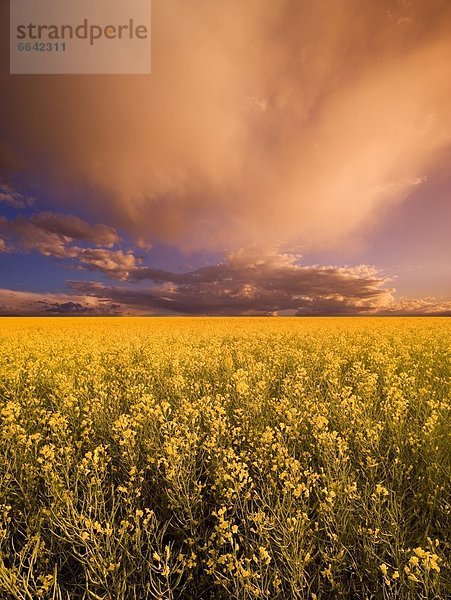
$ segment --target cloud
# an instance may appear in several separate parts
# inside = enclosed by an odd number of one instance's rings
[[[83,303],[71,301],[61,302],[56,302],[40,301],[40,303],[44,305],[44,312],[53,315],[64,315],[68,316],[77,315],[99,315],[97,314],[112,316],[120,314],[119,311],[120,306],[115,304],[102,303],[97,305],[93,305],[86,302]]]
[[[45,256],[73,260],[77,268],[82,269],[102,272],[115,279],[127,279],[130,270],[137,268],[138,262],[132,253],[121,250],[114,250],[109,247],[119,241],[119,237],[114,229],[102,224],[92,225],[75,216],[46,212],[40,212],[33,215],[28,219],[21,216],[9,220],[0,216],[0,232],[8,243],[3,245],[3,251],[35,251]],[[79,247],[72,242],[90,242],[102,247]]]
[[[70,258],[78,259],[78,268],[84,270],[99,271],[115,279],[124,280],[128,278],[130,271],[137,270],[137,260],[132,253],[123,252],[122,250],[114,250],[71,247],[69,249]]]
[[[366,266],[351,267],[319,266],[301,266],[297,255],[277,253],[273,251],[263,254],[251,248],[232,254],[225,262],[184,273],[175,273],[143,267],[130,272],[130,280],[152,280],[153,286],[145,288],[108,286],[97,282],[71,281],[69,287],[78,293],[111,302],[115,302],[129,309],[141,312],[168,311],[183,314],[230,315],[263,314],[276,314],[288,311],[292,314],[349,314],[372,313],[393,303],[392,290],[383,287],[389,282],[376,269]]]
[[[34,214],[29,221],[38,228],[44,231],[68,238],[70,240],[77,240],[92,243],[98,246],[110,247],[119,242],[119,237],[117,233],[113,228],[103,224],[97,224],[93,225],[75,216],[44,211]]]
[[[27,173],[71,208],[81,202],[94,218],[127,231],[143,244],[158,239],[187,249],[229,250],[253,242],[300,241],[319,248],[351,244],[354,237],[363,234],[391,205],[403,202],[422,179],[439,163],[451,142],[451,5],[447,0],[398,2],[363,0],[296,2],[289,0],[228,0],[218,1],[154,0],[152,21],[154,52],[151,77],[4,77],[0,102],[6,143],[27,162]]]
[[[56,302],[50,303],[41,301],[41,303],[45,305],[44,311],[48,313],[57,314],[69,315],[88,314],[94,312],[94,307],[91,307],[78,302],[69,301],[65,302]]]
[[[260,315],[278,314],[307,316],[324,315],[362,315],[381,314],[441,315],[450,314],[450,303],[447,299],[395,300],[395,290],[387,286],[391,281],[373,266],[304,265],[300,254],[282,251],[276,245],[264,247],[253,245],[229,253],[221,263],[185,272],[174,272],[145,265],[130,251],[108,247],[81,247],[74,242],[90,242],[111,246],[120,239],[115,230],[102,224],[92,225],[76,217],[42,211],[27,219],[21,216],[9,220],[0,216],[0,230],[7,242],[0,238],[0,252],[22,251],[36,251],[45,256],[69,260],[75,269],[97,272],[127,284],[123,287],[91,281],[69,281],[68,286],[72,293],[53,299],[47,293],[42,300],[39,294],[2,291],[13,299],[12,303],[3,305],[4,314],[153,314]]]
[[[32,206],[35,199],[32,197],[23,195],[17,191],[12,187],[0,181],[0,203],[2,202],[13,208],[18,209],[28,208]]]
[[[364,315],[451,315],[451,298],[428,298],[420,300],[397,299],[388,279],[375,268],[364,265],[350,267],[302,265],[298,255],[268,249],[265,253],[255,248],[247,248],[233,254],[219,264],[183,273],[173,273],[139,266],[129,272],[128,280],[121,285],[109,285],[93,281],[68,281],[68,294],[41,294],[0,290],[0,314],[77,314],[150,315],[154,314],[207,315],[283,315],[312,316],[333,315],[337,316]]]
[[[66,253],[66,245],[68,241],[64,236],[56,234],[39,227],[32,223],[29,219],[20,216],[13,219],[8,219],[4,217],[0,217],[0,231],[7,243],[10,250],[23,251],[35,250],[46,256],[55,256],[64,257]]]
[[[0,316],[15,316],[19,315],[38,316],[66,315],[70,316],[79,315],[115,315],[119,314],[117,305],[91,297],[87,297],[73,294],[45,294],[4,289],[0,289]]]
[[[401,316],[405,315],[410,316],[451,316],[451,298],[447,297],[443,298],[439,298],[429,297],[431,298],[413,299],[400,299],[391,307],[381,311],[380,315],[395,316]]]
[[[51,248],[61,247],[74,241],[91,243],[101,247],[111,247],[119,241],[119,236],[113,228],[102,224],[91,224],[75,216],[45,211],[34,213],[29,219],[21,216],[11,219],[0,217],[0,228],[9,238],[17,241],[20,246],[26,249],[31,249],[35,247],[42,248],[43,252],[47,252],[46,248],[48,245],[48,255],[52,254]]]

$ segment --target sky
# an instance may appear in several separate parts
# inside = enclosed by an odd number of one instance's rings
[[[152,75],[9,75],[9,2],[0,0],[0,315],[451,315],[451,3],[447,0],[245,0],[152,0]]]

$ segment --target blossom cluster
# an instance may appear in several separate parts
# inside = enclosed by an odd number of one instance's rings
[[[451,596],[450,543],[451,509],[449,355],[451,332],[447,319],[345,319],[221,318],[113,319],[2,319],[0,371],[0,598],[200,599],[443,598]]]

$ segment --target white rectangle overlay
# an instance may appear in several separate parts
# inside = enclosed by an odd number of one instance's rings
[[[151,5],[149,0],[10,0],[10,74],[151,74]]]

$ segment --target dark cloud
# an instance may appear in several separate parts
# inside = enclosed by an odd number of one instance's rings
[[[84,303],[70,301],[64,302],[55,302],[49,303],[45,301],[41,301],[38,303],[44,305],[43,312],[53,315],[78,316],[76,315],[93,315],[112,316],[120,314],[120,306],[112,303],[102,302],[95,306]]]
[[[35,251],[45,256],[72,260],[77,268],[95,271],[100,271],[116,279],[127,279],[130,270],[137,268],[137,261],[132,253],[121,250],[113,250],[110,246],[119,241],[119,237],[114,229],[102,224],[92,225],[75,216],[46,212],[41,212],[33,215],[28,219],[21,216],[9,220],[0,216],[0,232],[4,239],[4,245],[0,245],[0,249],[11,251]],[[90,248],[77,246],[74,242],[92,242],[98,247]]]
[[[388,282],[375,269],[365,266],[343,268],[339,267],[301,266],[298,256],[289,254],[267,253],[259,256],[253,248],[232,255],[223,263],[180,274],[142,267],[130,272],[130,279],[148,279],[154,282],[153,286],[145,288],[109,286],[94,282],[70,282],[70,287],[78,293],[117,302],[126,307],[141,311],[165,310],[183,314],[239,315],[244,314],[272,314],[286,311],[312,313],[316,311],[323,314],[372,313],[393,301],[392,292],[383,286]]]
[[[62,236],[51,232],[34,225],[29,219],[19,216],[13,219],[8,219],[4,217],[0,217],[0,232],[7,243],[9,250],[22,251],[29,251],[34,250],[46,256],[57,256],[63,258],[66,254],[66,246],[68,241]]]
[[[186,272],[177,273],[142,265],[133,253],[104,247],[81,247],[73,242],[80,241],[111,245],[119,239],[115,231],[103,225],[91,225],[75,217],[45,212],[37,213],[28,219],[20,216],[11,220],[0,217],[0,231],[7,240],[6,245],[0,237],[0,251],[36,251],[46,256],[69,260],[76,269],[100,272],[113,279],[126,282],[125,286],[106,285],[98,282],[71,281],[68,286],[79,300],[69,295],[62,300],[38,300],[46,307],[38,309],[37,314],[148,314],[161,313],[223,315],[267,315],[274,314],[313,315],[390,314],[449,314],[450,302],[431,299],[395,301],[393,289],[387,288],[389,280],[373,267],[363,265],[350,267],[310,265],[303,265],[300,255],[282,252],[277,249],[250,246],[232,253],[221,263]],[[25,297],[20,311],[35,313]]]
[[[180,274],[140,266],[129,274],[135,278],[151,280],[146,286],[129,280],[121,285],[109,285],[93,281],[68,281],[70,293],[56,295],[0,290],[0,301],[3,314],[113,314],[150,315],[154,314],[217,315],[290,315],[309,316],[332,315],[340,316],[361,315],[451,315],[451,299],[395,300],[392,290],[387,287],[389,281],[374,268],[363,265],[355,267],[307,266],[300,264],[300,256],[275,252],[258,253],[255,249],[247,249],[234,254],[220,264]]]
[[[31,217],[30,222],[41,230],[61,236],[73,240],[88,242],[100,246],[110,247],[119,242],[119,237],[117,233],[113,228],[103,224],[91,224],[75,216],[44,211],[37,213]]]
[[[43,302],[46,305],[45,312],[55,314],[75,315],[80,314],[86,314],[93,313],[95,309],[77,302],[68,301],[70,302],[56,303],[52,303],[47,306],[47,303]]]
[[[19,249],[35,249],[45,254],[59,256],[60,254],[64,255],[64,248],[73,241],[92,243],[99,247],[111,247],[119,241],[119,236],[113,228],[103,224],[91,224],[75,216],[45,211],[34,213],[31,217],[27,218],[20,215],[13,219],[0,218],[0,231],[17,245]]]

